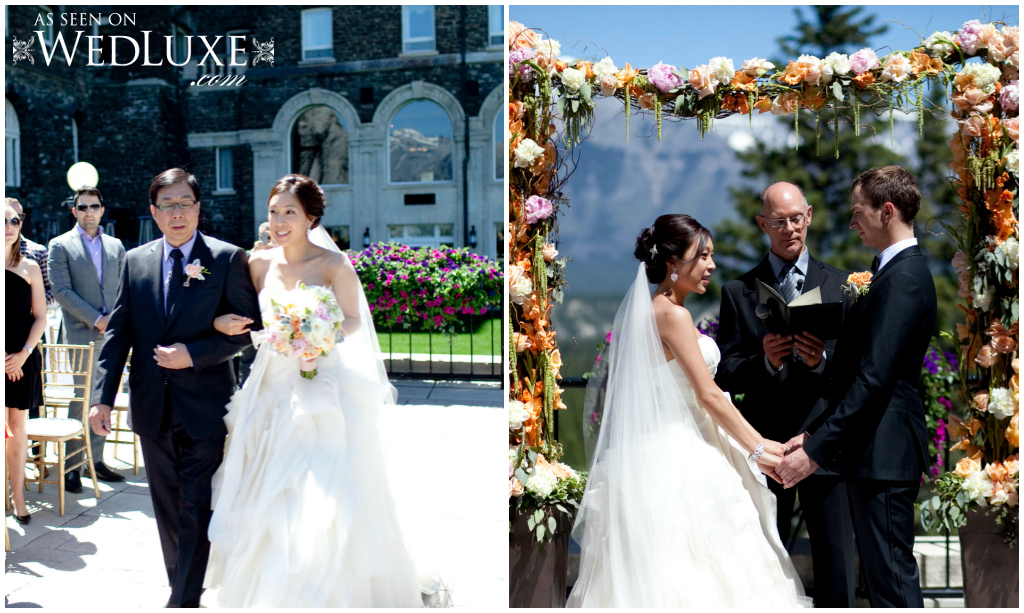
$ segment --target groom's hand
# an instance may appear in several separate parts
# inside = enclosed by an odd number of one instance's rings
[[[111,434],[111,413],[112,409],[109,405],[97,404],[91,407],[89,413],[89,421],[94,432],[98,435],[105,436]]]
[[[818,468],[818,464],[808,456],[802,447],[792,451],[787,455],[783,459],[775,468],[775,472],[782,478],[785,489],[791,488],[811,474]]]
[[[154,350],[154,358],[159,366],[168,369],[182,369],[192,367],[192,359],[186,346],[181,343],[176,343],[167,347],[157,346]]]
[[[788,448],[787,455],[800,448],[803,447],[806,442],[809,438],[809,434],[805,432],[790,439],[786,444]]]

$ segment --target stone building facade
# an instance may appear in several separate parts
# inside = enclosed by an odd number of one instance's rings
[[[114,233],[131,246],[155,232],[148,217],[146,189],[152,176],[165,169],[179,165],[195,173],[203,187],[202,230],[245,247],[255,239],[273,182],[290,172],[303,172],[320,181],[330,202],[323,221],[341,245],[359,249],[365,242],[394,241],[414,245],[475,245],[474,252],[500,257],[504,193],[504,55],[502,6],[389,6],[7,6],[6,45],[13,50],[16,39],[34,57],[6,63],[5,195],[19,198],[30,212],[26,234],[42,242],[72,226],[64,201],[70,194],[65,173],[76,160],[96,166]],[[259,53],[272,43],[272,56]]]

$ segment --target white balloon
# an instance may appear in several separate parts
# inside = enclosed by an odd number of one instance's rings
[[[67,174],[67,180],[70,188],[76,191],[81,188],[87,186],[98,187],[98,173],[94,166],[87,162],[78,162],[70,167]]]

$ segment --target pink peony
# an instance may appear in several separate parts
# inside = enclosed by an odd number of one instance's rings
[[[983,28],[979,20],[971,20],[964,23],[962,27],[956,36],[956,40],[964,53],[970,55],[976,53],[983,44],[981,35]]]
[[[863,48],[850,56],[850,65],[853,72],[859,76],[878,66],[879,64],[877,56],[873,50],[869,48]]]
[[[1018,110],[1019,91],[1018,88],[1018,80],[1013,80],[1000,91],[999,100],[1002,110],[1012,112]]]
[[[526,211],[526,223],[532,225],[543,219],[548,218],[552,212],[552,205],[550,201],[539,196],[534,195],[528,198],[525,205]]]
[[[647,71],[647,78],[661,92],[666,93],[681,86],[682,80],[679,75],[674,73],[675,67],[660,62]]]

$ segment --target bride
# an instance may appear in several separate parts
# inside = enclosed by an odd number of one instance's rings
[[[228,436],[224,461],[213,479],[213,513],[209,530],[211,550],[205,587],[218,588],[221,607],[422,607],[420,582],[402,537],[387,481],[377,419],[381,405],[395,403],[395,391],[386,378],[365,296],[353,265],[319,225],[326,204],[323,190],[309,177],[293,174],[280,179],[271,190],[268,206],[270,228],[277,248],[252,253],[249,268],[264,320],[270,318],[271,300],[285,300],[300,284],[330,288],[344,315],[343,338],[328,355],[305,363],[273,352],[268,342],[260,346],[248,380],[227,407]],[[224,334],[248,333],[249,319],[231,314],[218,317],[215,327]],[[300,370],[317,370],[314,379],[302,378]]]
[[[781,443],[764,439],[748,423],[712,379],[721,355],[713,339],[699,333],[684,302],[691,293],[704,294],[714,267],[711,233],[688,215],[663,215],[638,237],[635,255],[641,262],[635,282],[619,309],[613,329],[605,389],[592,378],[586,402],[603,413],[587,486],[572,535],[582,544],[579,577],[569,597],[568,607],[756,607],[811,606],[775,526],[775,501],[761,472],[778,479],[773,470],[787,450]],[[647,283],[658,284],[652,300]]]

